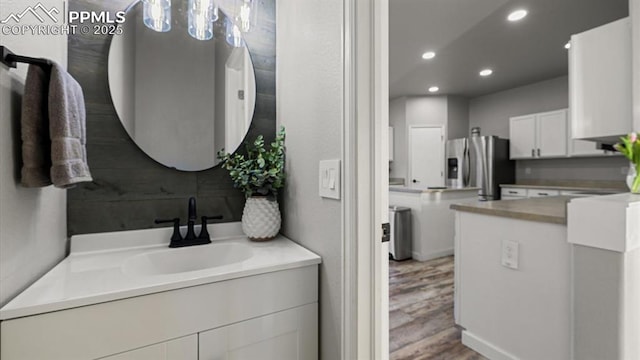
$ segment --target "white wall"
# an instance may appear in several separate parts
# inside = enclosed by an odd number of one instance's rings
[[[427,96],[423,97],[408,97],[406,103],[406,116],[407,126],[409,127],[413,125],[424,125],[445,126],[445,132],[446,134],[447,114],[447,98],[443,96]]]
[[[470,129],[469,124],[469,101],[467,98],[459,96],[447,96],[447,132],[448,134],[447,139],[455,139],[468,137]]]
[[[28,189],[19,186],[20,158],[20,115],[21,99],[26,72],[26,65],[19,65],[19,69],[10,69],[0,64],[0,306],[3,305],[60,261],[66,254],[66,191],[49,187],[42,189]],[[66,36],[0,35],[0,43],[18,54],[37,57],[46,57],[66,66],[67,52]],[[26,3],[22,0],[0,0],[0,6],[3,15],[24,10]],[[62,11],[63,0],[41,0],[42,4],[48,8],[54,6]],[[22,23],[30,23],[29,18],[24,18]]]
[[[324,159],[340,159],[343,155],[341,150],[343,103],[343,65],[342,56],[343,2],[339,0],[277,0],[276,43],[277,78],[276,83],[278,124],[286,127],[287,164],[287,184],[283,194],[283,234],[321,256],[323,262],[320,268],[320,358],[326,360],[340,359],[341,354],[342,273],[341,201],[320,198],[318,194],[318,162]]]
[[[469,127],[481,127],[481,135],[494,135],[504,138],[509,138],[509,118],[515,116],[560,109],[568,107],[568,76],[561,77],[524,86],[492,94],[471,99],[469,111]]]
[[[391,100],[389,104],[389,125],[394,128],[394,160],[390,164],[390,172],[389,176],[395,178],[406,178],[407,174],[408,150],[407,144],[406,107],[406,97],[402,97]]]

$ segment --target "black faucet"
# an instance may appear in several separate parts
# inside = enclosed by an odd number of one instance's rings
[[[168,223],[174,223],[174,228],[169,247],[174,248],[189,246],[206,244],[211,243],[210,236],[207,229],[207,220],[212,219],[222,219],[223,215],[213,216],[201,216],[202,222],[200,234],[196,237],[194,227],[197,219],[196,202],[196,198],[190,197],[188,205],[188,211],[187,234],[183,239],[180,233],[180,219],[176,218],[169,220],[155,220],[155,224]]]
[[[197,218],[196,211],[196,200],[194,197],[190,197],[188,203],[188,216],[187,229],[187,233],[183,241],[193,241],[196,237],[194,229],[195,222]]]

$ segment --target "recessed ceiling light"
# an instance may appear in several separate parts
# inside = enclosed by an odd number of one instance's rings
[[[429,87],[428,91],[432,93],[438,92],[439,91],[439,87],[435,86],[430,86],[432,87]]]
[[[435,52],[431,51],[429,51],[422,54],[422,58],[426,60],[433,59],[435,56],[436,55]]]
[[[510,13],[507,18],[509,21],[513,22],[521,20],[526,17],[528,13],[527,10],[521,9],[517,10],[516,10]]]
[[[571,48],[571,43],[570,41],[568,42],[564,45],[564,48],[568,50],[569,49]]]
[[[486,77],[492,75],[493,71],[492,69],[484,69],[479,72],[480,77],[481,76]]]

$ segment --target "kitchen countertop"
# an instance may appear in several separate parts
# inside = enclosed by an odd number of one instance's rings
[[[500,187],[503,188],[513,188],[536,189],[552,190],[569,191],[594,191],[611,192],[618,193],[625,192],[625,190],[618,188],[589,187],[579,186],[567,186],[545,185],[537,185],[515,184],[501,184]]]
[[[390,186],[389,190],[392,191],[399,192],[420,194],[421,193],[439,193],[458,192],[462,192],[473,191],[477,192],[480,188],[473,187],[463,188],[424,188],[416,187],[394,186]]]
[[[567,225],[567,202],[576,197],[568,196],[557,196],[555,197],[535,198],[512,200],[477,202],[451,205],[451,209],[459,211],[510,218],[524,220],[550,223],[563,225]]]
[[[84,244],[76,245],[72,236],[72,253],[59,264],[11,301],[0,310],[0,320],[5,320],[100,303],[238,278],[313,265],[322,262],[320,257],[283,236],[267,242],[251,242],[243,234],[220,239],[214,239],[212,244],[196,246],[200,248],[222,243],[240,243],[251,248],[251,256],[246,260],[215,267],[199,270],[157,275],[138,275],[126,274],[124,267],[128,260],[138,255],[153,252],[175,252],[188,248],[169,249],[167,241],[171,233],[171,228],[153,229],[77,236],[87,238]],[[119,246],[128,242],[128,246],[108,249],[105,245],[111,243]],[[209,230],[215,235],[215,228],[210,225]],[[112,241],[103,241],[108,237],[113,237]]]

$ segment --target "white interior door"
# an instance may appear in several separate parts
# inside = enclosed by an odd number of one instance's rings
[[[412,186],[427,187],[435,187],[444,186],[444,136],[442,127],[410,127],[409,132],[409,137],[410,147],[409,151],[410,165],[410,182]]]

